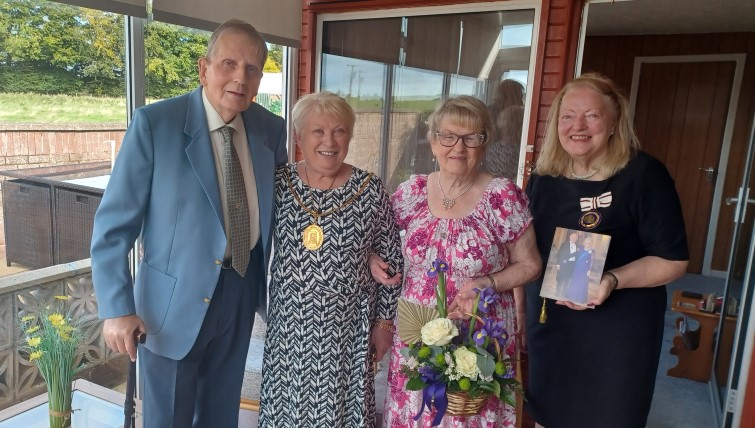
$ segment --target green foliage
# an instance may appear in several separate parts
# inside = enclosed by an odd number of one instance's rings
[[[16,93],[33,91],[44,94],[75,93],[80,93],[84,91],[84,82],[67,72],[58,68],[42,67],[44,66],[35,67],[28,65],[20,65],[15,67],[0,65],[0,92],[7,93]]]
[[[153,22],[146,28],[145,43],[145,49],[147,53],[146,88],[147,98],[166,98],[182,94],[194,89],[199,85],[198,72],[198,61],[205,53],[210,34],[206,32],[188,30],[177,26],[157,22]]]
[[[84,93],[94,95],[115,95],[124,93],[123,17],[119,15],[82,9],[76,7],[38,0],[8,0],[0,4],[0,63],[7,71],[11,67],[15,70],[33,70],[33,74],[47,81],[53,79],[57,80],[56,85],[49,83],[40,88],[35,84],[26,86],[23,90],[41,93]],[[11,82],[7,76],[0,90],[18,90],[21,83]],[[21,73],[15,72],[22,79]]]
[[[283,115],[282,114],[282,102],[280,98],[275,98],[277,99],[273,99],[268,107],[269,111],[279,116]]]
[[[414,377],[416,378],[411,378],[407,381],[406,388],[408,390],[412,391],[416,391],[421,390],[427,386],[427,385],[418,378]]]
[[[125,62],[124,17],[117,14],[82,8],[44,0],[3,0],[0,4],[0,92],[32,92],[42,94],[61,94],[121,97],[125,92]],[[197,60],[203,56],[210,36],[208,32],[180,27],[158,22],[150,22],[145,29],[145,49],[147,54],[146,75],[146,97],[159,99],[186,93],[199,85]],[[281,46],[270,45],[269,58],[264,67],[266,72],[280,72],[283,54]]]
[[[282,65],[283,57],[282,46],[278,45],[268,45],[268,57],[265,64],[264,63],[263,72],[280,73],[282,70]]]

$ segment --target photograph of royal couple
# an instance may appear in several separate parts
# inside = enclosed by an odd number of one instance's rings
[[[596,290],[599,285],[610,241],[610,236],[560,227],[556,229],[540,296],[559,301],[568,301],[585,306],[590,299],[590,289]]]

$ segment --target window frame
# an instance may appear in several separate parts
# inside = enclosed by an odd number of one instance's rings
[[[533,19],[532,42],[530,46],[530,53],[524,110],[524,120],[517,167],[516,184],[521,187],[524,183],[526,163],[526,153],[534,150],[534,146],[528,143],[530,139],[530,118],[533,111],[532,103],[536,101],[533,95],[541,19],[542,2],[537,0],[512,0],[505,1],[478,3],[469,3],[439,6],[428,6],[360,11],[333,13],[317,13],[316,18],[316,37],[314,49],[314,87],[316,92],[322,88],[323,34],[324,23],[332,21],[342,21],[434,15],[446,15],[468,13],[530,10],[534,11]],[[381,140],[380,171],[373,171],[383,178],[387,170],[387,139]],[[389,111],[384,107],[385,112]]]

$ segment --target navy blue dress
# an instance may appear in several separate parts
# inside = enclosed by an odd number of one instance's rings
[[[547,428],[640,428],[645,426],[651,403],[661,348],[667,299],[665,286],[640,289],[621,289],[612,293],[601,306],[591,310],[575,311],[546,299],[547,322],[538,323],[543,300],[539,296],[543,278],[525,287],[527,306],[527,338],[529,354],[529,381],[527,387],[527,408],[536,421]],[[655,256],[670,260],[688,260],[688,250],[680,202],[671,177],[662,162],[640,151],[629,162],[625,168],[611,178],[600,181],[587,181],[556,177],[532,175],[526,187],[541,256],[546,263],[556,226],[605,234],[612,236],[604,270],[616,268],[646,256]],[[611,191],[611,206],[591,209],[592,215],[584,215],[579,199],[599,196]]]
[[[580,249],[577,256],[574,269],[571,280],[565,294],[568,299],[581,303],[587,303],[588,293],[588,276],[592,266],[593,254],[593,250]]]

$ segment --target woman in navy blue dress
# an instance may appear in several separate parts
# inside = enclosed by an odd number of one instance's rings
[[[539,425],[548,428],[645,428],[652,399],[661,347],[667,299],[665,284],[683,275],[687,268],[688,253],[681,208],[672,178],[663,164],[640,150],[629,116],[628,104],[611,81],[599,75],[583,75],[566,85],[554,99],[540,156],[527,188],[538,244],[543,260],[547,260],[556,227],[611,235],[603,276],[596,292],[587,302],[594,310],[567,301],[557,302],[539,297],[542,280],[525,287],[527,312],[527,341],[529,353],[528,409]]]

